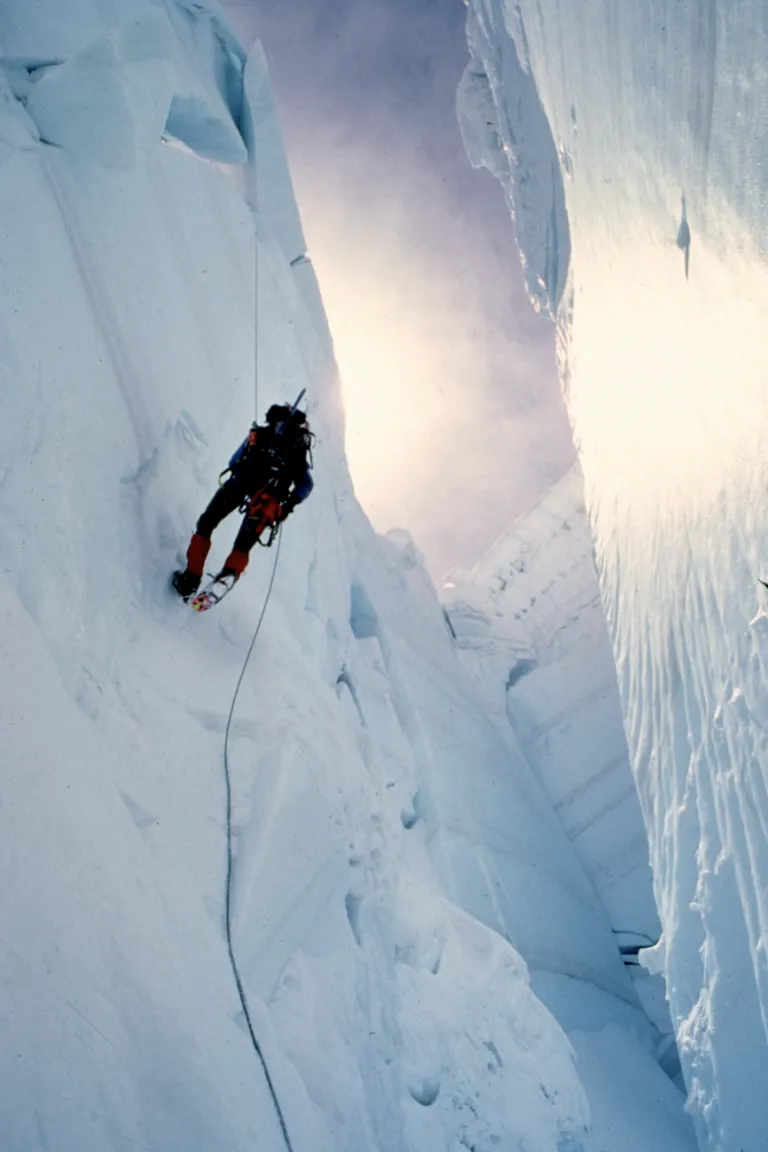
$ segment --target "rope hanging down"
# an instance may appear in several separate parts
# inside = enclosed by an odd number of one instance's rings
[[[257,206],[255,200],[252,206],[252,213],[254,224],[254,406],[254,417],[257,421],[259,417],[259,358],[258,353],[259,341],[259,234]]]
[[[264,1054],[256,1034],[248,1006],[247,998],[234,951],[232,932],[232,893],[233,871],[232,830],[232,789],[228,755],[230,731],[240,689],[263,622],[274,584],[283,533],[279,530],[272,571],[262,609],[236,684],[225,729],[223,758],[226,788],[226,843],[227,847],[226,868],[225,923],[227,950],[238,994],[253,1048],[261,1064],[278,1119],[283,1138],[288,1152],[294,1152],[286,1122]],[[259,225],[257,172],[254,164],[248,198],[254,226],[254,419],[259,419]]]
[[[286,1122],[268,1066],[253,1025],[242,980],[234,953],[232,934],[232,888],[233,872],[232,833],[232,793],[228,754],[229,736],[236,703],[242,682],[264,618],[274,584],[282,536],[281,532],[278,537],[273,568],[263,607],[236,685],[226,725],[224,743],[224,764],[226,787],[226,818],[227,852],[225,917],[226,938],[229,957],[239,997],[253,1047],[262,1065],[268,1087],[278,1118],[282,1133],[288,1152],[294,1152],[287,1128]]]

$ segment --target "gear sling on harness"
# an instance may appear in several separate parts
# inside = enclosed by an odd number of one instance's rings
[[[280,502],[269,489],[268,485],[265,485],[240,506],[240,511],[247,514],[251,534],[255,534],[257,543],[266,547],[271,546],[278,528],[282,515],[282,506]],[[271,531],[267,540],[262,540],[262,535],[269,527]]]

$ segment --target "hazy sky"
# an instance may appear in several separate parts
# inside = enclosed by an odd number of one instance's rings
[[[246,42],[259,35],[268,57],[310,255],[318,273],[342,374],[347,414],[347,452],[357,492],[377,529],[408,527],[438,580],[450,566],[472,567],[481,552],[569,466],[573,453],[555,371],[553,325],[534,313],[525,295],[512,228],[500,186],[485,172],[472,171],[464,154],[455,114],[455,90],[468,58],[461,0],[228,0],[225,5]]]

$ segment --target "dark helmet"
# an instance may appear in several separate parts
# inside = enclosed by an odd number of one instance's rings
[[[308,429],[309,425],[306,414],[299,409],[292,410],[290,406],[285,404],[272,404],[266,414],[267,423],[277,429],[281,430],[290,428],[291,430]]]
[[[290,414],[290,406],[283,404],[272,404],[266,414],[267,424],[274,425],[286,419]]]

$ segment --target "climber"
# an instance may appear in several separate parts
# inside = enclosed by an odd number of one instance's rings
[[[250,550],[268,528],[273,531],[312,492],[311,453],[312,434],[305,413],[294,407],[274,404],[268,409],[265,425],[253,424],[246,438],[233,455],[221,476],[226,478],[200,517],[188,548],[186,570],[173,572],[172,585],[185,600],[198,591],[214,528],[238,507],[245,515],[232,549],[216,579],[231,588],[245,569]]]

